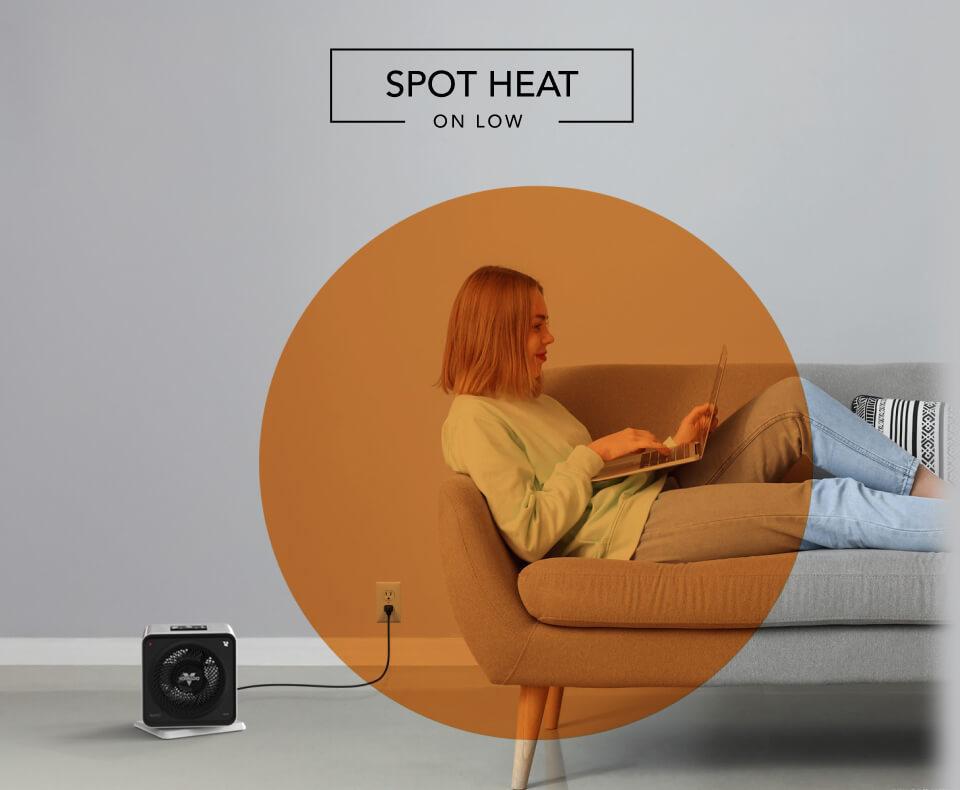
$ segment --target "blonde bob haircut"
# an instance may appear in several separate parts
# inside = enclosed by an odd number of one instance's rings
[[[449,318],[439,384],[445,393],[481,395],[493,397],[536,398],[542,393],[542,382],[539,375],[534,375],[527,360],[526,347],[532,320],[532,291],[535,287],[543,294],[543,287],[536,279],[519,271],[497,266],[484,266],[471,273],[463,283],[454,301]]]

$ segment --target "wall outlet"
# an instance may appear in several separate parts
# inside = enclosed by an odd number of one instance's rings
[[[390,618],[391,625],[401,622],[401,609],[400,586],[400,582],[376,582],[377,618],[376,622],[381,623],[386,623],[387,619],[384,609],[384,605],[391,604],[394,608]]]

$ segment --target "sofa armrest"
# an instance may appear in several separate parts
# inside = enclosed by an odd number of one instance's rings
[[[441,482],[439,502],[440,550],[453,613],[467,645],[491,683],[502,684],[507,682],[537,624],[524,607],[518,592],[517,577],[523,563],[511,553],[502,539],[483,496],[470,477],[464,474],[452,474]]]

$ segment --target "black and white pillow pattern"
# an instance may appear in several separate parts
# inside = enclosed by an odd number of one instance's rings
[[[908,400],[870,395],[859,395],[852,400],[851,408],[856,414],[921,461],[929,470],[943,479],[953,481],[956,468],[956,443],[954,439],[950,411],[945,403],[934,401]]]

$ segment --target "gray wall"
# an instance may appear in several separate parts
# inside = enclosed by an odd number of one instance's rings
[[[959,247],[946,219],[956,216],[956,147],[955,56],[946,57],[958,16],[947,3],[806,2],[510,3],[452,3],[5,2],[0,5],[0,298],[3,428],[0,443],[0,636],[112,636],[136,633],[146,622],[226,618],[244,635],[311,634],[276,565],[262,520],[258,489],[258,435],[265,396],[278,355],[299,314],[333,271],[372,236],[415,211],[458,194],[505,185],[550,183],[609,193],[646,206],[690,230],[733,265],[767,304],[799,361],[943,361],[948,349],[938,328],[943,278]],[[637,49],[637,124],[618,127],[582,126],[516,133],[442,132],[420,127],[332,126],[327,123],[327,49],[332,46],[631,46]]]

